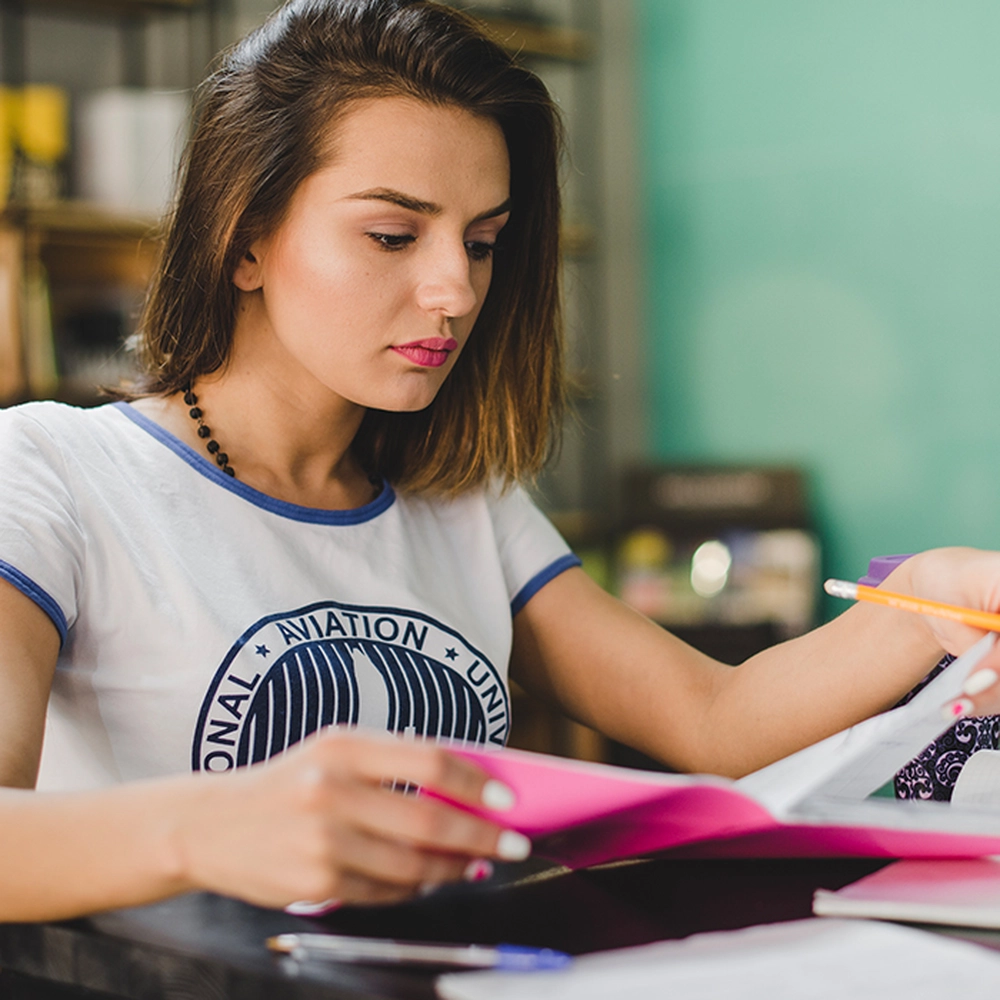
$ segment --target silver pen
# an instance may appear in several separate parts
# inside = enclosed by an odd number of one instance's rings
[[[268,938],[266,943],[270,950],[287,955],[297,960],[319,960],[361,963],[442,966],[461,968],[493,968],[511,971],[532,971],[558,969],[566,966],[573,960],[569,954],[553,950],[502,944],[494,946],[446,944],[402,941],[331,934],[307,933],[287,933]]]

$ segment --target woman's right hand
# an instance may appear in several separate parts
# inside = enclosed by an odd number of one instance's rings
[[[345,903],[385,903],[404,899],[427,887],[462,878],[476,859],[521,860],[531,852],[528,838],[429,795],[392,792],[392,783],[416,785],[469,807],[494,811],[512,806],[514,793],[471,763],[430,742],[402,740],[388,734],[332,729],[311,738],[284,755],[231,774],[188,779],[193,801],[177,817],[175,834],[182,880],[191,888],[214,891],[268,907],[285,906],[295,901],[337,899]]]

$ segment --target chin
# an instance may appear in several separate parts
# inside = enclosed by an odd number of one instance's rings
[[[430,406],[437,394],[429,398],[425,398],[418,402],[413,402],[403,403],[399,405],[384,408],[396,412],[404,413],[407,412],[418,412],[423,410]]]
[[[363,401],[359,404],[369,409],[403,413],[408,412],[418,412],[429,407],[436,397],[439,386],[432,392],[397,394],[386,394],[379,396],[374,396]]]
[[[418,412],[428,407],[435,399],[444,382],[443,378],[433,380],[422,378],[418,384],[414,384],[412,379],[409,385],[395,387],[396,391],[391,390],[380,394],[381,400],[370,404],[375,408],[396,412]]]

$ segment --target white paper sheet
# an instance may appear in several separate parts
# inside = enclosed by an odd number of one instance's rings
[[[943,718],[941,710],[945,703],[959,696],[965,679],[994,644],[996,636],[991,632],[968,650],[907,704],[874,717],[747,776],[737,781],[737,787],[763,802],[776,814],[809,814],[808,800],[833,798],[861,801],[886,782],[904,765],[954,723]]]
[[[980,750],[972,755],[963,767],[955,784],[951,799],[953,806],[1000,809],[1000,750]]]
[[[1000,983],[1000,954],[972,944],[918,930],[871,921],[813,920],[696,935],[690,938],[583,956],[564,972],[522,974],[487,972],[445,974],[437,980],[438,995],[445,1000],[657,1000],[921,1000],[947,1000],[950,996],[970,1000],[995,1000]]]

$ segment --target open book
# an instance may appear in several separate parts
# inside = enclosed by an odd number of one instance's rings
[[[736,781],[710,776],[664,774],[569,760],[522,751],[458,750],[514,789],[519,799],[512,810],[491,817],[532,837],[537,854],[573,868],[667,850],[686,857],[839,856],[958,858],[1000,855],[1000,810],[975,805],[956,807],[940,802],[899,801],[868,797],[953,723],[942,720],[942,705],[959,695],[965,679],[996,640],[991,633],[960,657],[907,704],[877,716]]]

